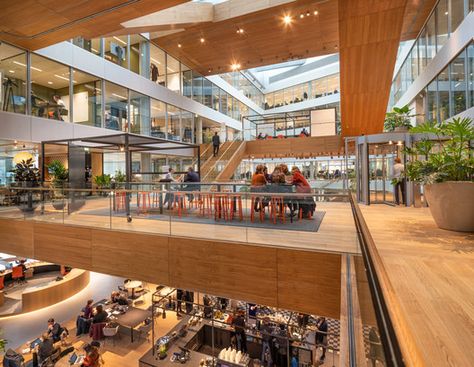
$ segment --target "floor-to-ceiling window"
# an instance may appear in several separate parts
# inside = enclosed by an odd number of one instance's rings
[[[105,95],[104,118],[104,127],[109,129],[121,131],[127,131],[128,107],[128,92],[127,88],[105,81],[105,90],[104,97]]]
[[[166,138],[166,104],[158,100],[151,98],[151,135],[158,138]]]
[[[168,113],[167,112],[168,120],[168,139],[172,140],[176,140],[179,141],[180,139],[180,132],[181,126],[180,122],[181,118],[181,109],[176,107],[172,105],[167,105],[167,109]]]
[[[151,135],[150,112],[150,97],[147,96],[134,91],[130,91],[130,105],[129,128],[129,132],[137,134],[146,135]]]
[[[6,111],[25,114],[26,110],[27,76],[27,66],[26,53],[22,50],[4,43],[0,43],[0,106],[2,111]]]
[[[466,110],[466,87],[465,64],[465,56],[467,52],[463,51],[452,61],[451,66],[451,70],[450,74],[451,80],[452,100],[451,100],[453,111],[452,115],[455,115]]]
[[[101,101],[102,91],[102,80],[92,75],[77,70],[73,70],[73,122],[98,127],[102,127],[102,105]]]

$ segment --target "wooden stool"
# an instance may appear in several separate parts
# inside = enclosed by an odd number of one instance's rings
[[[218,219],[222,218],[226,221],[229,217],[229,206],[228,195],[224,194],[214,194],[214,216],[215,220],[220,220]]]
[[[122,191],[118,191],[120,192],[115,192],[115,206],[114,210],[116,211],[125,210],[126,197],[126,193]]]
[[[185,193],[181,192],[173,192],[172,195],[173,195],[173,199],[172,210],[174,210],[175,206],[176,203],[177,205],[178,213],[178,217],[181,218],[183,213],[184,213],[185,215],[186,211]]]
[[[263,222],[264,220],[265,212],[265,208],[263,204],[263,198],[254,196],[252,196],[251,203],[251,221],[254,222],[255,216],[255,205],[257,202],[257,206],[260,210],[259,213],[260,221]]]
[[[212,214],[213,198],[213,194],[211,193],[204,193],[200,192],[198,195],[198,203],[200,215],[204,216],[208,215],[210,218]]]

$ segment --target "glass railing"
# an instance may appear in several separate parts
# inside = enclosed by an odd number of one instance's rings
[[[0,217],[5,218],[31,220],[55,223],[189,237],[251,243],[287,245],[309,247],[314,246],[314,236],[321,235],[320,246],[326,250],[356,252],[355,232],[353,226],[347,228],[347,236],[339,239],[329,238],[329,243],[325,238],[331,231],[332,225],[342,220],[350,221],[351,215],[347,192],[320,194],[316,189],[305,193],[297,193],[292,185],[272,185],[253,187],[242,183],[142,183],[116,184],[115,189],[31,188],[8,187],[2,190]]]

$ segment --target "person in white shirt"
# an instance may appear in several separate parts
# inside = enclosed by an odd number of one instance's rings
[[[405,183],[404,172],[405,168],[399,157],[396,157],[394,160],[395,164],[393,165],[392,174],[392,180],[397,181],[394,185],[395,197],[395,201],[397,205],[400,205],[400,197],[399,193],[401,190],[402,198],[402,204],[405,204]]]

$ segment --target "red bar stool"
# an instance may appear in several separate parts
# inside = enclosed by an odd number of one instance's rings
[[[183,213],[185,214],[186,212],[186,199],[185,201],[186,196],[185,193],[181,192],[174,192],[172,193],[173,197],[173,201],[172,210],[174,211],[176,203],[177,205],[178,217],[181,218]]]
[[[116,192],[115,193],[115,211],[125,210],[126,197],[126,193],[123,191],[118,191]]]
[[[274,196],[271,198],[270,207],[270,218],[274,219],[272,220],[275,225],[279,217],[283,224],[284,223],[286,222],[285,213],[286,215],[286,208],[284,202],[284,198],[280,196]]]
[[[213,202],[213,194],[211,193],[202,193],[201,191],[198,195],[198,203],[200,215],[205,216],[209,216],[210,218],[212,214]]]
[[[230,220],[233,220],[234,216],[234,212],[237,208],[239,220],[241,221],[243,220],[242,199],[242,194],[233,193],[228,195],[230,202]]]
[[[144,213],[148,211],[151,207],[150,193],[148,192],[138,192],[137,197],[137,210],[139,213],[142,212]]]
[[[226,194],[214,194],[214,216],[215,220],[218,220],[222,218],[225,220],[229,220],[229,196]]]
[[[252,196],[251,203],[251,221],[254,222],[255,218],[255,204],[257,204],[257,208],[259,209],[259,213],[260,221],[262,222],[264,221],[265,213],[265,207],[263,204],[263,198],[261,197]]]

